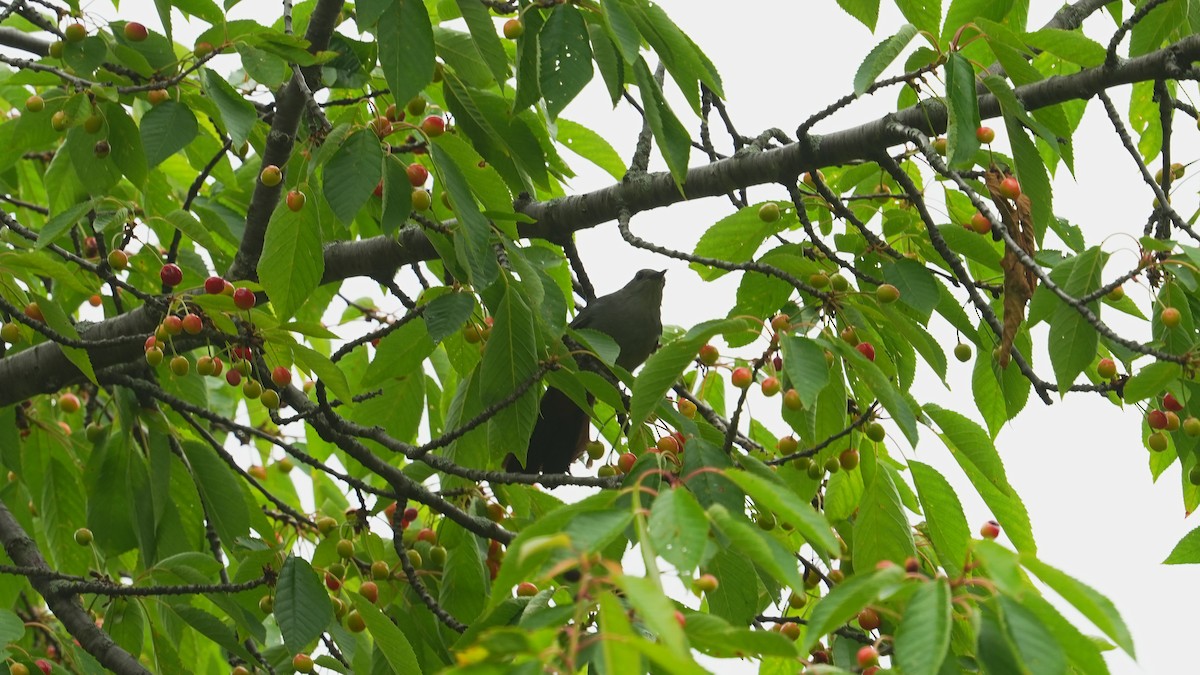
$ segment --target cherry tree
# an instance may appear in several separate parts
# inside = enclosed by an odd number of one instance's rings
[[[157,17],[65,0],[0,1],[0,100],[8,114],[0,126],[0,461],[8,475],[0,490],[0,643],[11,672],[539,672],[701,672],[722,660],[754,660],[762,672],[1109,672],[1102,651],[1135,653],[1129,629],[1105,596],[1039,558],[1030,516],[1007,476],[995,439],[1029,407],[1090,397],[1145,410],[1143,437],[1154,477],[1179,461],[1186,512],[1200,504],[1200,388],[1195,384],[1200,236],[1171,194],[1188,169],[1173,148],[1175,124],[1200,120],[1187,95],[1200,51],[1195,14],[1180,0],[1068,3],[1044,26],[1028,25],[1029,2],[894,0],[903,24],[879,27],[880,0],[819,2],[820,12],[845,11],[879,35],[841,98],[766,130],[745,130],[726,106],[719,64],[649,0],[316,0],[280,3],[272,25],[232,17],[237,0],[155,0]],[[575,233],[597,227],[705,282],[737,274],[737,297],[718,319],[664,329],[659,348],[634,374],[620,366],[614,336],[568,324],[598,294],[588,271],[615,261],[576,246]],[[1053,177],[1074,170],[1073,137],[1087,106],[1101,109],[1142,177],[1147,219],[1134,232],[1136,265],[1109,264],[1114,247],[1055,209]],[[589,411],[591,440],[568,474],[505,471],[507,455],[523,461],[548,386]],[[699,199],[713,205],[691,251],[665,245],[638,227],[645,214]],[[571,119],[573,101],[590,85],[643,119],[641,134],[615,139]],[[921,380],[969,367],[972,398],[954,409],[918,399]],[[849,108],[866,97],[895,103],[893,112],[865,124],[838,124]],[[907,453],[919,441],[948,449],[964,480]],[[582,162],[606,172],[609,185],[579,192],[569,182]],[[995,519],[969,524],[957,486],[967,484]],[[1189,534],[1166,562],[1200,562],[1200,539]],[[1109,15],[1108,32],[1083,32],[1085,18]],[[1124,293],[1132,283],[1150,289],[1147,303]],[[201,33],[183,45],[180,15]]]

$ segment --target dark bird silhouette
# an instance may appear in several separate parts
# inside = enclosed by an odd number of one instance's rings
[[[620,290],[596,299],[581,311],[571,323],[572,328],[596,330],[611,336],[620,350],[615,363],[630,372],[643,363],[655,349],[662,332],[661,315],[662,292],[665,282],[665,271],[641,270]],[[550,386],[541,400],[538,418],[529,443],[525,466],[511,453],[505,458],[505,471],[536,473],[566,473],[571,464],[581,456],[589,439],[589,415],[561,390]]]

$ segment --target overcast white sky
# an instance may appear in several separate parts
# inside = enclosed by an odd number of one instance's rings
[[[1183,517],[1177,464],[1153,486],[1140,438],[1140,416],[1134,407],[1123,412],[1094,396],[1073,395],[1049,408],[1032,396],[1026,410],[996,440],[1010,477],[1029,510],[1042,559],[1100,590],[1115,602],[1133,633],[1141,664],[1135,665],[1118,651],[1109,653],[1113,673],[1159,673],[1175,671],[1189,657],[1199,585],[1195,568],[1159,565],[1174,545],[1196,523]],[[872,45],[895,30],[900,19],[886,12],[875,37],[840,11],[833,0],[745,0],[735,4],[681,0],[660,0],[660,4],[709,56],[723,76],[730,112],[741,132],[749,136],[773,126],[790,132],[806,117],[850,90],[854,71]],[[1090,244],[1120,232],[1140,232],[1150,201],[1118,139],[1093,105],[1076,137],[1076,180],[1063,171],[1054,185],[1056,213],[1082,226]],[[684,267],[623,245],[613,223],[579,234],[580,248],[599,292],[614,291],[642,267],[670,267],[664,302],[664,322],[686,327],[722,315],[732,303],[736,274],[706,285]],[[634,221],[635,232],[653,241],[688,251],[707,226],[730,211],[727,200],[711,199],[640,215]],[[601,89],[594,86],[563,114],[600,132],[627,159],[641,122],[626,110],[611,112]],[[955,483],[973,528],[991,517],[936,437],[926,432],[916,452],[893,445],[892,454],[916,457],[939,468]],[[979,419],[970,400],[969,366],[951,360],[951,391],[946,391],[928,369],[919,369],[917,398],[937,402]],[[838,130],[878,116],[895,104],[892,90],[876,101],[863,101],[818,127],[817,132]],[[1174,158],[1186,163],[1195,157],[1198,133],[1192,125],[1178,125]],[[137,18],[157,30],[157,16],[150,0],[123,0],[121,18]],[[579,161],[572,191],[582,192],[609,184],[611,179]],[[1131,239],[1112,236],[1104,246],[1115,254],[1108,279],[1131,259]],[[277,17],[279,3],[241,2],[234,14]],[[1088,22],[1089,35],[1106,43],[1114,24],[1102,15]],[[1175,194],[1175,205],[1194,209],[1194,184],[1188,176]],[[1035,1],[1031,26],[1042,26],[1060,3]],[[781,193],[762,188],[751,191],[752,201],[783,197]],[[1044,352],[1034,357],[1040,371],[1052,380]],[[1149,291],[1127,287],[1134,299],[1146,304]],[[95,3],[88,11],[111,14],[107,3]],[[177,40],[189,42],[189,34],[177,25]],[[1146,328],[1132,327],[1134,337],[1146,339]],[[1113,95],[1124,110],[1125,91]],[[678,108],[685,125],[696,127]],[[1083,622],[1085,632],[1099,634]]]

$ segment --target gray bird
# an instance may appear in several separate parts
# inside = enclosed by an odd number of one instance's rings
[[[596,299],[582,310],[570,324],[574,329],[590,329],[610,335],[620,349],[615,363],[630,372],[642,364],[656,348],[662,332],[661,305],[666,270],[641,270],[620,290]],[[505,458],[505,471],[536,473],[566,473],[570,465],[582,455],[589,438],[589,415],[561,390],[550,386],[541,400],[538,419],[529,442],[525,468],[512,453]]]

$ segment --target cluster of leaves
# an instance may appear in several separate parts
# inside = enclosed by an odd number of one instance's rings
[[[40,59],[1,58],[0,96],[14,113],[0,128],[0,183],[13,212],[2,214],[0,407],[0,540],[9,558],[0,582],[0,639],[14,668],[178,672],[322,667],[339,672],[523,669],[701,672],[696,656],[759,658],[765,671],[875,671],[877,657],[908,674],[976,667],[995,672],[1107,672],[1101,649],[1135,650],[1117,611],[1100,594],[1039,560],[1029,515],[1007,479],[995,438],[1034,395],[1096,393],[1120,404],[1162,399],[1146,430],[1155,476],[1180,459],[1188,511],[1200,501],[1200,445],[1186,412],[1200,397],[1193,381],[1198,250],[1173,238],[1197,235],[1166,198],[1185,170],[1171,161],[1170,128],[1176,110],[1195,118],[1169,78],[1195,27],[1181,2],[1147,2],[1122,17],[1108,48],[1078,30],[1100,3],[1077,2],[1040,30],[1026,30],[1028,2],[896,2],[908,23],[868,54],[853,85],[857,97],[902,84],[895,116],[812,143],[807,130],[854,100],[850,96],[801,124],[796,143],[779,131],[743,137],[724,112],[717,69],[663,11],[646,0],[500,2],[473,0],[323,0],[289,4],[275,25],[229,20],[212,0],[155,0],[163,34],[126,22],[101,23],[67,2],[61,23],[20,2],[4,6],[1,40]],[[618,349],[609,335],[567,329],[574,294],[594,296],[571,233],[614,219],[628,244],[688,262],[702,280],[743,273],[728,317],[671,331],[638,375],[581,366],[562,335],[612,364]],[[1050,175],[1073,164],[1071,141],[1091,91],[1125,83],[1135,73],[1130,151],[1157,200],[1134,267],[1105,282],[1109,254],[1054,211]],[[592,408],[602,438],[595,478],[497,472],[502,457],[528,445],[543,380]],[[667,250],[631,234],[636,212],[729,189],[734,212],[708,228],[692,252]],[[630,168],[601,135],[561,115],[597,72],[614,105],[636,92],[647,127]],[[945,383],[951,366],[939,335],[955,330],[982,421],[914,398],[920,362]],[[899,459],[926,428],[944,445],[996,519],[975,539],[950,480],[928,463]],[[603,168],[618,184],[594,195],[566,196],[564,147]],[[1146,321],[1146,308],[1118,290],[1134,279],[1153,290],[1150,342],[1133,341],[1103,321],[1113,310]],[[725,158],[705,132],[695,142],[682,120],[720,110],[735,151]],[[190,49],[173,42],[174,8],[209,26]],[[1053,337],[1045,346],[1055,383],[1038,376],[1030,327],[1045,321]],[[371,278],[391,297],[348,300],[339,291],[351,277]],[[743,191],[770,175],[790,199],[752,204]],[[1050,589],[1104,636],[1087,635],[1047,599]],[[837,3],[874,30],[879,0]],[[742,422],[748,407],[783,391],[780,413]],[[654,144],[669,172],[622,180],[645,171]],[[590,488],[571,504],[537,486]],[[980,120],[1001,116],[1008,153]],[[668,74],[687,110],[674,111],[664,95]],[[700,602],[667,592],[675,578],[693,587]],[[1170,562],[1200,560],[1191,536]],[[878,79],[906,51],[903,77]],[[1128,139],[1125,123],[1102,94],[1116,132]],[[1126,36],[1137,69],[1116,60]],[[640,551],[640,570],[622,568],[631,546]],[[691,166],[698,146],[714,165]]]

